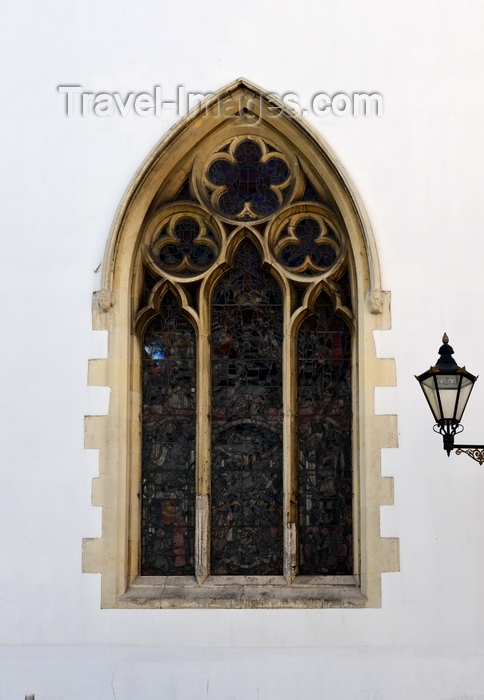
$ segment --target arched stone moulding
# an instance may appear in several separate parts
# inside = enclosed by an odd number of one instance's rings
[[[89,385],[111,387],[109,415],[86,417],[86,448],[100,449],[99,477],[93,479],[92,504],[103,508],[102,537],[83,540],[83,571],[102,574],[102,608],[145,607],[379,607],[381,603],[381,573],[399,571],[398,540],[380,537],[380,506],[393,504],[393,479],[380,476],[381,448],[397,447],[396,416],[374,414],[374,388],[395,385],[394,360],[376,358],[373,331],[390,329],[390,293],[381,291],[377,251],[367,216],[343,169],[322,139],[297,117],[256,86],[240,78],[186,116],[163,138],[138,171],[123,199],[112,228],[103,263],[103,285],[93,298],[93,328],[109,330],[108,358],[89,362]],[[269,584],[266,593],[240,590],[202,597],[181,587],[169,598],[160,596],[160,583],[137,579],[139,548],[140,429],[140,348],[132,332],[136,323],[145,324],[151,315],[149,308],[141,319],[136,317],[141,289],[142,255],[140,241],[145,232],[147,219],[175,197],[194,168],[224,140],[252,133],[265,139],[286,154],[293,153],[308,179],[317,184],[324,199],[330,204],[348,241],[353,292],[354,338],[354,470],[355,572],[352,585],[329,578],[326,585],[305,592],[288,588],[282,597]],[[309,285],[305,298],[306,313],[298,311],[291,327],[296,329],[311,308],[320,289],[324,288],[333,300],[336,311],[339,303],[328,279]],[[153,291],[156,305],[169,287],[175,290],[179,302],[187,315],[197,315],[187,296],[163,280]],[[240,225],[259,247],[263,257],[268,255],[256,226],[247,221]],[[209,507],[202,488],[198,513]],[[203,581],[208,571],[197,571],[198,583]],[[206,533],[201,533],[196,545],[202,548]],[[340,314],[349,319],[347,310],[341,308]],[[272,273],[282,281],[275,265]],[[204,464],[197,466],[203,476]]]

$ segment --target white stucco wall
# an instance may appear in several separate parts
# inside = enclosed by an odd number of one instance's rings
[[[13,700],[34,692],[37,699],[247,700],[332,699],[440,700],[484,698],[484,544],[484,469],[465,456],[446,458],[414,377],[436,360],[442,332],[447,331],[459,362],[475,373],[484,372],[482,275],[484,251],[484,189],[483,3],[476,0],[409,0],[403,4],[383,0],[287,3],[249,0],[242,4],[151,1],[15,3],[7,0],[1,10],[2,247],[0,281],[2,301],[0,546],[0,699]],[[80,85],[89,92],[148,92],[160,84],[168,101],[180,84],[191,92],[212,92],[242,75],[276,94],[297,93],[305,105],[315,93],[379,92],[385,101],[383,117],[307,117],[343,162],[369,213],[379,252],[384,288],[391,291],[393,331],[377,334],[379,354],[396,358],[398,388],[377,391],[378,410],[398,413],[400,448],[384,451],[383,473],[395,477],[395,506],[382,508],[382,535],[400,537],[401,572],[383,575],[383,607],[377,610],[100,610],[100,576],[81,574],[81,538],[100,536],[100,512],[90,505],[91,480],[97,471],[97,453],[83,449],[83,415],[106,411],[107,390],[87,388],[87,361],[104,353],[105,334],[91,331],[91,295],[100,285],[99,266],[116,208],[137,167],[177,118],[172,110],[161,117],[68,117],[57,85]],[[466,418],[466,441],[484,442],[484,388],[477,384]]]

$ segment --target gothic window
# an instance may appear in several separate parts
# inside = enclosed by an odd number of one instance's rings
[[[379,475],[379,447],[390,445],[390,421],[374,415],[372,400],[378,366],[392,379],[391,361],[377,360],[367,341],[389,304],[380,290],[376,254],[361,213],[331,159],[291,116],[272,117],[273,105],[265,98],[240,82],[204,114],[189,117],[152,156],[133,185],[108,247],[104,269],[105,288],[95,296],[94,319],[96,327],[109,329],[109,358],[91,362],[90,384],[106,383],[112,388],[109,416],[89,419],[86,445],[101,448],[101,472],[93,487],[93,503],[104,506],[102,539],[85,541],[84,569],[103,572],[103,607],[322,607],[335,605],[378,606],[380,571],[397,568],[395,541],[380,539],[378,506],[391,500],[391,481]],[[258,119],[248,108],[224,111],[221,107],[236,99],[252,106],[259,99]]]

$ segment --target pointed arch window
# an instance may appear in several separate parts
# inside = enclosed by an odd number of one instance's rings
[[[105,514],[105,535],[85,543],[85,569],[103,571],[103,606],[221,607],[373,605],[379,601],[378,571],[385,565],[372,562],[371,536],[389,562],[394,544],[379,537],[378,522],[367,522],[367,504],[376,505],[390,482],[379,477],[377,460],[369,467],[361,416],[374,415],[361,379],[366,360],[360,342],[382,311],[374,252],[365,240],[357,210],[328,156],[287,116],[271,121],[270,102],[260,96],[256,122],[245,108],[225,116],[219,105],[197,118],[191,142],[183,128],[153,158],[121,219],[109,251],[111,288],[98,293],[95,317],[101,326],[107,311],[112,317],[110,359],[113,410],[106,420],[123,439],[106,447],[102,459],[118,490]],[[100,551],[109,552],[118,562],[114,572],[102,566]],[[224,100],[241,99],[246,87],[239,84]],[[184,149],[175,158],[177,138]],[[368,486],[368,473],[378,489]],[[364,485],[366,502],[359,500]]]

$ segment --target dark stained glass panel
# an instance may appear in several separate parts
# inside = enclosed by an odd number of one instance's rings
[[[343,300],[345,304],[351,311],[353,307],[352,305],[351,284],[348,270],[345,270],[343,276],[338,280],[338,284],[344,295]]]
[[[146,268],[144,271],[144,281],[142,293],[141,298],[141,304],[140,308],[146,306],[149,302],[150,295],[153,289],[157,282],[157,281],[150,273]]]
[[[290,268],[295,268],[303,264],[308,256],[318,268],[326,268],[332,265],[336,258],[336,253],[332,246],[324,243],[315,242],[321,232],[321,226],[317,220],[308,217],[300,220],[295,227],[295,234],[300,239],[300,243],[287,245],[282,248],[280,256],[283,264]],[[329,229],[329,236],[332,232]]]
[[[351,334],[345,322],[334,314],[328,297],[321,293],[316,304],[315,313],[303,323],[299,333],[298,345],[299,382],[298,387],[299,439],[299,460],[298,471],[299,493],[299,573],[305,575],[352,574],[352,447]]]
[[[174,227],[174,232],[179,241],[175,243],[168,243],[160,248],[159,259],[162,268],[170,272],[182,273],[191,272],[202,272],[208,269],[216,257],[214,250],[215,246],[215,240],[212,231],[205,232],[205,237],[213,241],[213,249],[205,243],[197,242],[197,238],[200,234],[200,228],[198,222],[190,217],[184,217],[177,222]]]
[[[252,212],[259,216],[266,216],[272,214],[279,206],[279,200],[275,192],[271,189],[271,185],[282,185],[289,176],[289,168],[282,159],[274,157],[262,162],[262,152],[260,147],[255,141],[245,140],[237,146],[234,153],[236,162],[232,163],[225,159],[215,160],[208,169],[208,179],[213,185],[226,187],[226,191],[221,195],[218,201],[218,206],[221,212],[228,216],[236,216],[242,212],[245,204],[250,205]],[[248,215],[242,218],[252,218]]]
[[[322,201],[316,190],[310,181],[306,179],[306,184],[305,191],[303,197],[303,201],[320,202]]]
[[[170,292],[164,298],[159,316],[150,323],[144,336],[143,355],[142,474],[141,575],[194,575],[195,467],[195,334],[192,325],[181,313],[174,295]]]
[[[211,531],[212,535],[211,572],[218,575],[265,575],[282,573],[283,552],[282,544],[282,295],[276,281],[263,269],[256,247],[246,239],[240,244],[232,270],[224,276],[215,289],[212,305],[212,514]]]
[[[189,182],[189,178],[187,178],[175,198],[175,201],[196,201],[192,195],[190,189]]]

